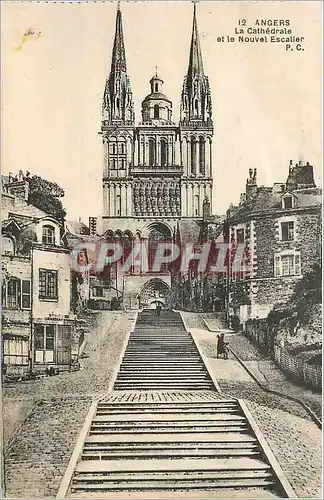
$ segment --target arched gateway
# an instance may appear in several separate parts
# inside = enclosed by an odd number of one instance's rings
[[[144,284],[140,292],[139,298],[139,302],[140,308],[154,308],[158,302],[165,307],[169,307],[170,303],[170,287],[166,282],[161,279],[157,278],[152,278]]]

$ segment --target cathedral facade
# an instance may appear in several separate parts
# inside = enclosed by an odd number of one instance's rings
[[[173,122],[172,103],[163,92],[164,79],[155,72],[150,81],[150,92],[142,102],[140,123],[135,122],[134,104],[130,78],[127,71],[121,11],[118,6],[110,73],[106,81],[103,99],[101,131],[103,146],[103,235],[108,238],[118,238],[131,244],[137,240],[147,240],[149,246],[160,240],[173,238],[181,223],[189,224],[202,219],[204,202],[211,206],[213,185],[212,170],[212,149],[213,129],[211,96],[208,78],[204,72],[197,25],[196,8],[194,4],[192,33],[188,69],[183,82],[180,105],[180,122]],[[119,271],[116,286],[118,290],[122,289],[126,306],[145,305],[151,297],[158,295],[164,296],[171,284],[171,278],[167,272],[158,275],[133,269],[132,273],[124,275]]]

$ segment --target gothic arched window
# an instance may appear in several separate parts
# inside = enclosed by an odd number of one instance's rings
[[[160,115],[159,105],[157,104],[155,105],[154,106],[154,119],[159,119]]]
[[[168,162],[168,144],[166,139],[161,139],[161,166],[166,166]]]
[[[191,171],[194,175],[196,173],[196,169],[197,151],[197,143],[195,139],[196,138],[191,138]]]
[[[153,166],[156,162],[156,157],[155,140],[153,139],[149,139],[149,165]]]
[[[199,142],[199,170],[202,175],[205,175],[205,142],[203,137],[200,137]]]
[[[194,216],[199,216],[200,214],[200,200],[198,195],[195,195],[194,200]]]
[[[116,198],[116,214],[117,216],[121,215],[121,199],[120,195],[117,195]]]

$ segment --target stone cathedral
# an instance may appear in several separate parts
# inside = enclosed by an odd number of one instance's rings
[[[172,103],[164,93],[164,80],[156,71],[149,82],[149,93],[141,103],[141,122],[135,123],[134,104],[130,76],[127,71],[121,9],[117,7],[116,26],[110,72],[106,82],[103,99],[101,132],[103,144],[103,213],[102,220],[104,236],[112,238],[148,240],[148,245],[165,238],[171,239],[178,228],[202,219],[204,202],[211,209],[213,183],[212,174],[212,147],[213,129],[211,96],[208,78],[204,73],[202,56],[197,26],[196,9],[194,4],[192,32],[187,73],[184,78],[180,103],[180,122],[173,121]],[[118,290],[122,289],[128,306],[133,307],[138,300],[144,304],[157,294],[164,296],[170,288],[170,276],[161,274],[153,277],[134,270],[130,277],[118,275],[116,286]]]

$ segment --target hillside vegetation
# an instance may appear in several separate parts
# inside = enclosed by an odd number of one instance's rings
[[[267,322],[273,334],[275,342],[285,341],[285,344],[296,347],[301,346],[320,346],[322,343],[322,269],[320,264],[316,264],[309,273],[304,275],[302,279],[297,283],[293,294],[289,300],[285,303],[278,303],[268,315]]]

